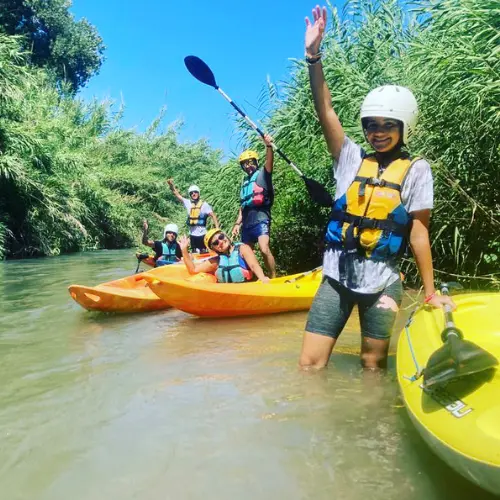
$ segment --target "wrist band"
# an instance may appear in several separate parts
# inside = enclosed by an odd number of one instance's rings
[[[433,293],[425,297],[424,302],[424,304],[426,304],[430,302],[436,295],[436,294],[434,291]]]
[[[317,63],[321,60],[322,54],[321,52],[318,52],[318,54],[311,56],[310,56],[306,54],[305,59],[308,65],[313,65]]]

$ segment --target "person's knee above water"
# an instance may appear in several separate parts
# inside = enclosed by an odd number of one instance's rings
[[[258,153],[252,150],[246,150],[239,157],[240,166],[246,175],[240,190],[240,207],[237,219],[232,231],[232,238],[236,237],[241,232],[242,242],[252,246],[258,242],[267,268],[272,278],[275,276],[275,265],[274,258],[269,247],[271,220],[271,210],[274,200],[274,192],[272,180],[274,157],[271,137],[266,135],[264,139],[266,146],[266,158],[264,167],[260,169]]]
[[[206,247],[215,252],[217,255],[205,261],[194,263],[188,253],[188,238],[181,238],[179,242],[186,266],[190,274],[203,273],[207,273],[214,274],[220,283],[242,283],[254,280],[254,277],[266,284],[269,280],[264,274],[252,250],[248,245],[240,243],[233,243],[224,232],[219,229],[211,229],[206,234],[204,243]]]
[[[328,148],[334,161],[334,175],[336,182],[336,193],[325,237],[327,248],[324,255],[323,270],[324,279],[313,302],[308,318],[300,362],[302,366],[322,367],[326,365],[336,341],[343,329],[354,306],[358,305],[363,340],[361,357],[364,365],[370,368],[385,366],[391,332],[402,298],[402,286],[399,275],[399,261],[409,244],[412,249],[424,286],[427,303],[437,307],[452,302],[448,298],[435,295],[432,259],[428,228],[433,201],[433,183],[430,165],[424,159],[412,158],[405,148],[408,140],[415,127],[418,113],[417,101],[410,90],[402,86],[386,85],[372,90],[366,97],[361,107],[361,124],[366,140],[374,151],[368,153],[346,136],[339,119],[333,108],[321,65],[320,45],[326,24],[326,9],[313,9],[314,25],[306,19],[306,57],[314,103]]]
[[[164,236],[163,240],[159,240],[153,241],[148,238],[148,232],[149,226],[147,220],[144,220],[143,225],[143,230],[142,243],[154,249],[155,253],[154,260],[155,258],[155,267],[172,264],[181,260],[182,256],[181,249],[177,241],[178,231],[178,226],[175,224],[167,224],[164,229]]]
[[[197,251],[202,253],[207,251],[204,242],[204,237],[207,231],[207,226],[208,218],[211,218],[215,227],[218,228],[219,224],[217,218],[210,205],[200,198],[200,188],[196,185],[191,185],[188,189],[189,199],[182,197],[176,188],[172,179],[168,179],[167,181],[171,190],[174,195],[185,207],[187,214],[187,220],[186,222],[190,232],[190,241],[192,251]]]

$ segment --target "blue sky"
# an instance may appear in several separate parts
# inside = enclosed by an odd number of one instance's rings
[[[198,82],[186,71],[183,60],[186,55],[197,55],[207,62],[214,72],[219,86],[227,93],[257,121],[261,116],[253,106],[258,106],[258,97],[268,77],[274,82],[289,78],[290,58],[303,58],[304,16],[309,15],[315,3],[308,0],[279,0],[271,2],[263,0],[239,1],[219,0],[199,1],[187,0],[183,2],[167,0],[74,0],[71,9],[77,19],[85,17],[97,28],[106,45],[105,60],[99,75],[94,77],[80,95],[87,100],[94,96],[101,100],[111,98],[118,106],[123,98],[126,108],[122,125],[127,128],[135,127],[143,131],[158,114],[162,106],[167,106],[166,123],[181,119],[185,122],[180,137],[182,141],[207,138],[212,147],[221,148],[228,155],[236,153],[239,148],[231,107],[215,90]]]

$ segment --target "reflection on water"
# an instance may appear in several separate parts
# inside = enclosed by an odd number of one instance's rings
[[[2,499],[82,500],[137,499],[344,499],[487,499],[492,498],[453,472],[430,452],[409,422],[398,393],[393,360],[389,372],[383,376],[361,372],[357,357],[347,353],[360,349],[355,317],[351,320],[328,370],[318,374],[302,373],[296,369],[306,313],[296,313],[244,319],[199,319],[174,310],[144,315],[107,315],[86,312],[72,301],[66,289],[70,283],[94,284],[130,274],[136,266],[130,252],[111,251],[1,264],[0,383],[0,489]]]

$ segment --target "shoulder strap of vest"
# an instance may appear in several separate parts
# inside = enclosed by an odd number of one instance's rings
[[[374,154],[365,154],[360,165],[358,169],[357,174],[352,182],[360,182],[359,191],[359,196],[361,197],[365,196],[365,192],[366,184],[371,184],[370,180],[377,179],[373,175],[369,177],[360,175],[362,170],[366,169],[366,165],[363,164],[367,160],[376,162]],[[375,176],[378,172],[378,162],[376,167]]]

